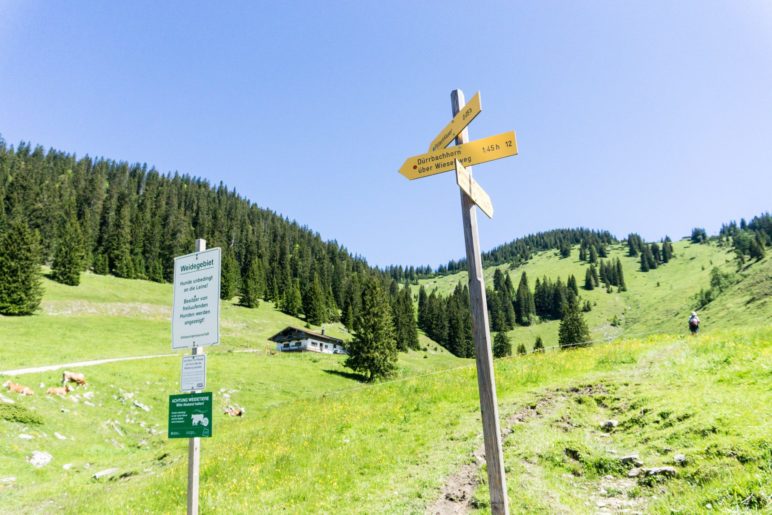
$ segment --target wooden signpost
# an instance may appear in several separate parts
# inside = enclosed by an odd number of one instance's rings
[[[456,178],[460,188],[461,205],[468,270],[473,332],[475,346],[478,384],[492,514],[509,514],[497,402],[484,280],[479,245],[475,205],[479,206],[490,218],[493,213],[493,207],[489,197],[473,179],[470,166],[517,154],[517,147],[514,131],[470,142],[466,126],[481,111],[479,93],[474,98],[470,109],[466,109],[463,92],[455,89],[451,94],[453,120],[431,144],[429,153],[408,158],[399,170],[401,174],[411,180],[449,171],[456,170]],[[455,137],[456,146],[446,149],[442,145],[448,133]]]

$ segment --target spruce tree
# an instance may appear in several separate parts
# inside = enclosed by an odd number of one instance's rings
[[[427,330],[427,301],[428,297],[425,290],[423,285],[419,287],[418,304],[418,326],[425,331]]]
[[[21,218],[17,217],[10,221],[0,235],[0,315],[31,315],[39,306],[42,298],[41,273],[40,269],[41,259],[41,253],[39,237]]]
[[[559,344],[561,348],[589,345],[590,336],[588,328],[581,312],[577,306],[569,306],[566,310],[559,327]]]
[[[567,282],[567,288],[572,291],[577,297],[579,293],[578,289],[578,285],[575,276],[572,274],[568,277]]]
[[[517,348],[517,354],[520,355],[525,355],[527,354],[527,350],[524,344],[522,343],[520,343]]]
[[[535,353],[542,353],[546,350],[545,349],[541,336],[537,336],[534,344],[533,351]]]
[[[598,259],[598,254],[594,246],[590,246],[589,251],[589,261],[592,265],[593,264],[597,263]]]
[[[302,297],[299,284],[297,280],[293,280],[289,288],[284,291],[281,301],[281,309],[283,312],[292,316],[299,317],[303,309]]]
[[[238,293],[240,276],[239,271],[238,264],[231,250],[226,248],[222,253],[220,297],[223,300],[228,300],[232,298]]]
[[[310,284],[308,284],[303,295],[303,310],[308,324],[315,325],[319,325],[327,321],[326,316],[327,312],[325,302],[325,295],[318,276],[315,272]],[[379,290],[385,296],[386,294]]]
[[[531,324],[532,318],[536,313],[535,302],[534,296],[529,289],[527,276],[525,270],[521,275],[521,276],[515,299],[515,308],[516,322],[520,325],[526,326]]]
[[[59,240],[57,244],[51,271],[51,278],[60,283],[72,286],[77,286],[80,282],[80,275],[83,265],[84,257],[82,233],[76,219],[72,216],[63,226],[61,231]]]
[[[259,299],[261,292],[261,277],[260,260],[254,257],[245,271],[241,281],[240,298],[240,304],[245,307],[252,308],[258,307],[259,303]]]
[[[409,286],[405,285],[398,293],[393,309],[393,314],[395,326],[395,335],[398,350],[403,351],[410,349],[417,349],[419,345],[418,340],[418,336],[413,304]]]
[[[594,282],[593,278],[592,273],[589,267],[586,270],[584,286],[585,289],[589,291],[594,289]]]
[[[615,265],[617,284],[619,291],[627,291],[621,260],[617,258],[615,263]]]
[[[394,333],[394,328],[389,304],[385,294],[381,288],[377,279],[368,278],[363,289],[361,309],[354,323],[354,337],[347,347],[348,357],[344,365],[355,371],[364,374],[367,380],[371,381],[391,375],[396,368],[397,356],[397,348]]]
[[[512,347],[511,342],[506,332],[497,332],[494,338],[493,345],[493,352],[494,358],[499,358],[509,356],[512,354]]]

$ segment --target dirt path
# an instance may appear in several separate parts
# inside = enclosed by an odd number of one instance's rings
[[[426,514],[467,514],[477,507],[474,504],[474,493],[480,482],[485,461],[484,448],[481,444],[473,454],[473,461],[462,466],[446,480],[438,499],[426,509]],[[518,425],[533,423],[560,412],[567,402],[579,396],[583,396],[607,393],[603,383],[562,389],[548,390],[534,402],[526,404],[510,415],[502,423],[502,440],[504,443]],[[642,513],[644,502],[640,499],[630,499],[627,494],[636,484],[635,480],[624,477],[604,476],[589,495],[590,509],[601,515],[620,513]],[[575,429],[571,419],[562,417],[554,420],[553,424],[568,433]],[[532,463],[524,462],[525,468],[533,474],[538,474],[539,467]],[[556,498],[554,513],[570,513],[569,509],[560,505]],[[610,443],[610,435],[604,434],[604,443]]]
[[[473,453],[474,461],[464,465],[455,473],[447,479],[440,496],[426,511],[427,514],[452,514],[456,515],[470,512],[473,508],[473,494],[480,481],[480,476],[485,460],[484,445],[480,445]],[[521,424],[534,417],[541,417],[545,410],[551,409],[554,404],[554,397],[548,394],[534,403],[525,406],[506,419],[502,431],[502,442],[512,433],[514,424]]]
[[[151,355],[102,359],[60,364],[9,370],[0,371],[0,375],[5,376],[16,376],[28,374],[52,371],[68,368],[77,368],[100,365],[110,363],[118,362],[169,357],[179,355],[177,354],[161,354],[159,355]]]

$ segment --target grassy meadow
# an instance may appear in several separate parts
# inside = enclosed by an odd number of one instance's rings
[[[637,260],[622,256],[628,292],[580,291],[594,306],[586,318],[595,337],[620,337],[613,342],[565,352],[554,351],[496,360],[496,374],[512,513],[586,513],[630,511],[662,513],[772,509],[772,393],[771,257],[739,271],[723,247],[675,242],[676,260],[646,274],[637,271]],[[342,356],[274,353],[267,338],[288,325],[303,325],[303,321],[284,315],[265,302],[253,311],[225,301],[222,305],[222,344],[209,349],[207,390],[214,392],[213,437],[202,441],[201,508],[204,513],[418,513],[436,510],[449,497],[464,511],[488,512],[484,465],[477,459],[482,442],[474,361],[454,358],[422,334],[423,351],[401,354],[396,378],[368,386],[357,381],[342,365]],[[27,374],[12,379],[36,390],[32,397],[1,392],[14,403],[0,403],[0,512],[180,513],[185,512],[187,441],[167,439],[168,395],[177,393],[181,360],[175,355],[82,368],[89,382],[63,398],[46,396],[44,388],[58,384],[62,371]],[[170,354],[171,286],[86,274],[77,289],[46,281],[42,310],[33,317],[0,317],[0,370],[112,357]],[[685,336],[685,321],[696,293],[707,286],[713,265],[735,276],[735,282],[702,312],[703,330],[698,337]],[[574,274],[582,285],[585,266],[575,259],[576,249],[568,260],[543,252],[525,266],[532,288],[536,277]],[[538,333],[548,346],[556,343],[557,321],[513,330],[513,342],[531,344]],[[676,475],[627,477],[632,466],[620,458],[635,453],[646,467],[674,466]],[[36,450],[50,453],[52,462],[38,469],[27,462]],[[442,291],[450,291],[460,275],[428,281]],[[225,416],[222,409],[234,403],[247,409],[243,418]],[[329,334],[350,338],[341,325],[326,325]],[[115,471],[97,480],[93,475],[108,468]],[[601,428],[609,419],[618,422],[610,431]],[[625,253],[620,246],[612,250],[612,258]],[[677,453],[685,456],[683,464],[674,464]],[[516,285],[522,270],[511,270]],[[615,316],[623,322],[614,328],[610,322]]]

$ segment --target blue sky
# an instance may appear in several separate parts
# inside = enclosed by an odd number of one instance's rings
[[[464,255],[458,188],[451,173],[408,182],[397,171],[406,157],[423,152],[450,117],[450,90],[460,87],[468,97],[481,90],[483,111],[470,127],[471,140],[515,129],[521,155],[475,167],[475,177],[491,196],[496,212],[493,220],[477,214],[483,250],[532,232],[576,225],[609,230],[621,237],[634,230],[648,239],[684,236],[697,224],[715,233],[723,222],[772,210],[772,3],[764,1],[410,2],[49,2],[0,0],[0,133],[10,145],[22,140],[67,151],[153,165],[162,172],[175,170],[226,184],[258,204],[292,218],[377,264],[439,264]]]

